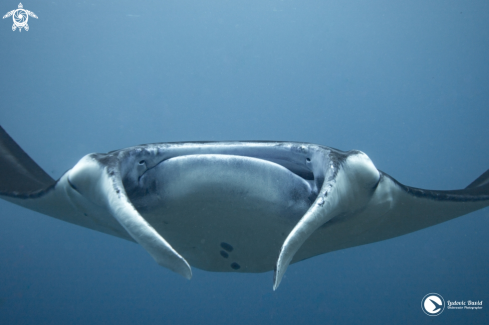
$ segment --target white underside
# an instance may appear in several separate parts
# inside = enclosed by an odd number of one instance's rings
[[[128,193],[129,201],[114,192],[114,179],[105,179],[105,166],[83,160],[59,180],[54,189],[36,199],[3,198],[14,203],[50,216],[88,228],[138,242],[161,264],[187,277],[184,257],[192,266],[211,271],[262,272],[272,270],[282,248],[282,254],[279,260],[280,279],[289,262],[293,263],[319,254],[387,239],[428,227],[484,207],[488,202],[442,202],[410,195],[388,177],[384,177],[373,192],[379,173],[365,154],[350,156],[343,165],[330,187],[323,185],[318,197],[312,196],[313,183],[303,179],[278,164],[255,158],[225,155],[196,155],[171,158],[147,171],[140,179],[140,186],[148,189],[148,195],[133,197]]]

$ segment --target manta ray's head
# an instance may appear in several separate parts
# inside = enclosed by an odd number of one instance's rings
[[[86,198],[95,203],[100,199],[100,188],[105,187],[100,184],[103,180],[102,173],[106,173],[110,175],[120,178],[127,192],[134,192],[138,187],[138,182],[142,175],[165,159],[162,153],[157,149],[145,147],[137,147],[129,149],[111,152],[107,154],[90,154],[83,157],[72,169],[67,172],[67,179],[71,189],[81,194]]]

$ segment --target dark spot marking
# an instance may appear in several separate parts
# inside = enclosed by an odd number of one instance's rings
[[[228,258],[229,256],[229,254],[228,253],[224,251],[220,251],[220,255],[225,258]]]
[[[312,160],[310,158],[306,158],[306,161],[309,162]]]
[[[145,164],[145,160],[140,160],[142,161],[139,161],[140,166],[141,165]]]
[[[223,241],[220,245],[223,249],[229,252],[232,252],[233,251],[233,247],[229,244],[224,242]]]
[[[84,216],[88,216],[85,212],[84,215]]]
[[[236,270],[240,269],[240,265],[238,263],[234,262],[231,264],[231,268],[235,270]]]

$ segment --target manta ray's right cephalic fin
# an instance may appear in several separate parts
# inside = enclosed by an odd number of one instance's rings
[[[69,173],[69,182],[71,186],[88,199],[102,206],[106,206],[114,218],[118,221],[134,240],[140,244],[155,260],[158,264],[167,268],[179,274],[188,279],[192,278],[192,272],[190,267],[186,260],[179,254],[172,247],[139,213],[132,204],[127,195],[122,182],[117,162],[109,166],[98,161],[94,155],[86,155]]]
[[[142,217],[132,204],[127,195],[120,176],[120,163],[116,157],[92,154],[83,157],[72,169],[68,171],[56,182],[37,164],[31,159],[7,133],[0,125],[0,197],[19,205],[57,218],[62,220],[121,237],[127,239],[131,238],[145,248],[157,263],[189,279],[192,275],[191,268],[185,259],[173,249],[171,245]]]

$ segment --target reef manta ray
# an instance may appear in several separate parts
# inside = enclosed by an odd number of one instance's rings
[[[103,154],[88,154],[56,182],[26,154],[0,126],[0,197],[23,207],[81,226],[139,243],[161,265],[189,279],[192,275],[190,265],[204,270],[222,272],[263,272],[275,269],[273,290],[278,287],[288,265],[320,254],[388,239],[429,227],[482,208],[489,205],[489,169],[465,189],[449,191],[424,190],[403,185],[387,174],[378,170],[367,155],[359,151],[346,152],[315,144],[288,142],[207,142],[161,143],[136,146]]]

